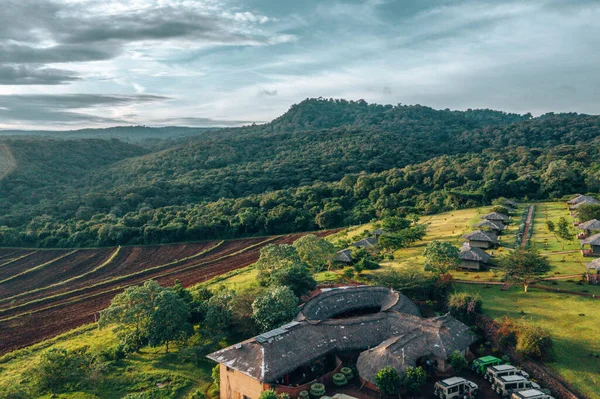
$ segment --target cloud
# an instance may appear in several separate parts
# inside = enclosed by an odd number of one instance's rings
[[[52,68],[41,68],[23,65],[19,66],[4,65],[0,64],[0,85],[57,85],[69,83],[80,79],[71,71]]]
[[[226,120],[209,118],[195,117],[181,117],[179,118],[155,119],[147,121],[147,124],[155,126],[179,126],[202,127],[234,127],[246,125],[259,122],[253,121]]]
[[[110,116],[109,108],[146,104],[169,100],[168,97],[144,94],[130,95],[77,94],[56,95],[40,94],[31,94],[29,95],[0,95],[0,120],[8,122],[28,121],[33,122],[46,122],[56,124],[69,124],[78,122],[95,123],[129,123],[124,118]]]
[[[278,92],[278,90],[276,89],[271,90],[267,89],[263,89],[262,88],[261,93],[268,96],[277,96]]]

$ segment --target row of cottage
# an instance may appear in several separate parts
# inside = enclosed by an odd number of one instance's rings
[[[580,241],[582,249],[582,254],[587,257],[593,256],[600,257],[600,220],[594,219],[585,221],[579,221],[574,224],[578,229],[583,230],[577,237]],[[579,194],[567,202],[567,206],[571,212],[572,216],[575,216],[575,211],[584,205],[600,205],[600,201],[593,197]],[[600,258],[586,264],[587,268],[587,278],[590,283],[595,284],[600,284]],[[589,248],[585,247],[589,244]]]
[[[497,212],[493,212],[486,215],[482,216],[482,221],[474,226],[480,228],[462,237],[467,240],[460,249],[459,256],[461,262],[459,267],[471,270],[480,270],[488,266],[491,255],[484,251],[486,249],[493,249],[498,243],[498,237],[506,227],[505,224],[509,221],[509,216]],[[519,205],[512,201],[508,200],[503,204],[508,208],[515,208]]]

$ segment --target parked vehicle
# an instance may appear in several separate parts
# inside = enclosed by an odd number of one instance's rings
[[[502,365],[492,366],[488,367],[487,371],[485,375],[485,379],[489,381],[493,384],[497,378],[501,376],[520,375],[526,378],[530,378],[528,373],[513,366],[508,364],[504,364],[506,365]]]
[[[535,389],[529,389],[517,392],[516,392],[512,394],[511,399],[554,399],[553,397],[539,390]]]
[[[471,369],[478,374],[483,375],[485,374],[488,367],[493,366],[500,365],[504,363],[504,361],[500,359],[493,356],[485,356],[474,360],[472,364]]]
[[[516,392],[528,389],[538,389],[541,387],[535,383],[520,375],[510,375],[508,376],[504,376],[498,377],[492,386],[492,389],[503,397],[507,397],[511,395]]]
[[[479,390],[478,385],[461,377],[454,377],[436,382],[434,389],[435,396],[440,399],[446,399],[457,398],[472,397],[476,396]]]

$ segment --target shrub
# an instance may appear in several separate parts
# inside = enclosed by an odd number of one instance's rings
[[[201,389],[197,389],[199,390],[195,390],[189,397],[189,399],[205,399],[206,397],[204,393]]]
[[[277,396],[277,395],[274,390],[270,389],[262,392],[259,398],[260,399],[278,399]]]
[[[337,373],[332,376],[334,384],[338,386],[342,386],[347,384],[347,380],[345,375],[341,373]]]
[[[454,351],[450,356],[449,360],[452,367],[455,372],[458,373],[468,368],[468,363],[464,356],[458,351]]]
[[[406,367],[405,376],[403,380],[403,384],[406,388],[408,392],[414,394],[419,392],[422,386],[424,386],[426,382],[426,374],[422,367],[414,367],[410,366]]]
[[[291,399],[291,398],[290,394],[283,392],[285,393],[281,393],[278,395],[278,399]]]
[[[376,375],[375,380],[377,386],[380,391],[384,394],[389,395],[393,395],[397,393],[399,389],[400,383],[400,378],[397,372],[393,367],[387,366],[379,371]]]
[[[454,317],[463,322],[468,324],[473,322],[476,316],[481,313],[482,303],[480,295],[477,293],[460,292],[450,294],[448,298],[448,307],[450,312]]]
[[[319,398],[324,395],[325,391],[325,387],[324,384],[318,383],[316,383],[311,385],[310,394],[316,397],[320,397]]]
[[[211,377],[213,381],[213,382],[216,386],[220,386],[220,365],[218,364],[214,366],[211,371]]]
[[[353,372],[351,368],[347,367],[342,367],[340,370],[341,373],[345,375],[345,376],[348,380],[352,378],[353,376]]]
[[[305,390],[299,392],[298,397],[300,399],[308,399],[309,397],[309,392]]]
[[[553,356],[553,342],[551,337],[546,330],[538,326],[524,325],[521,330],[517,333],[516,351],[522,355],[530,358],[539,359],[551,359]]]

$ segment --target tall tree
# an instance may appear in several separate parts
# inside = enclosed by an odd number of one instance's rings
[[[294,294],[289,287],[271,287],[262,295],[257,298],[252,305],[253,311],[253,318],[263,331],[267,331],[275,328],[292,320],[297,313],[298,298]]]
[[[522,284],[524,288],[524,292],[527,292],[530,284],[540,280],[545,275],[549,272],[552,268],[547,259],[539,254],[536,249],[530,248],[519,247],[506,255],[501,259],[500,263],[505,275],[506,280]]]
[[[460,250],[449,242],[435,240],[428,244],[423,254],[425,258],[425,271],[430,271],[439,275],[443,275],[457,268],[460,262],[458,255]]]
[[[293,244],[299,256],[311,269],[315,273],[322,271],[325,267],[329,267],[335,254],[335,247],[328,241],[313,234],[308,234],[296,240]]]
[[[156,296],[154,303],[155,308],[152,314],[151,323],[149,327],[149,342],[151,346],[165,345],[165,353],[168,353],[170,342],[180,340],[189,337],[193,332],[193,327],[188,321],[191,317],[186,303],[178,294],[172,290],[164,290]]]

